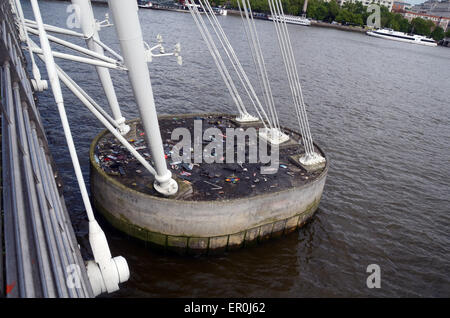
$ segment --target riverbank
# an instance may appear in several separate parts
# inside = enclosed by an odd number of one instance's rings
[[[358,32],[362,33],[366,32],[366,28],[361,27],[357,26],[347,26],[339,24],[334,24],[323,22],[312,20],[311,21],[311,26],[312,26],[337,29],[345,31]],[[265,20],[269,20],[268,19],[266,14],[257,13],[254,13],[254,17],[257,19]],[[240,12],[238,10],[228,9],[227,10],[227,14],[230,15],[236,15],[240,16]]]
[[[364,33],[367,31],[367,28],[365,28],[358,26],[348,26],[337,24],[333,24],[324,22],[314,21],[312,19],[311,24],[311,26],[315,26],[319,27],[330,28],[339,29],[339,30],[355,32]]]
[[[450,37],[448,38],[444,38],[443,40],[439,41],[438,45],[446,47],[450,47]]]

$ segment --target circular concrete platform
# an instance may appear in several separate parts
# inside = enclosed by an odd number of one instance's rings
[[[327,160],[322,168],[311,171],[305,170],[292,159],[302,153],[303,147],[299,145],[300,134],[287,128],[282,129],[295,142],[279,147],[279,165],[277,173],[269,175],[258,173],[261,167],[260,163],[225,164],[219,163],[187,165],[172,161],[170,150],[175,142],[170,139],[170,135],[174,128],[183,127],[191,129],[194,120],[203,122],[203,131],[213,126],[223,130],[225,139],[226,128],[238,128],[261,127],[249,124],[241,126],[234,121],[234,116],[225,114],[190,114],[160,116],[159,121],[164,145],[167,155],[168,166],[179,185],[179,193],[172,197],[162,197],[152,188],[153,176],[149,173],[117,143],[112,135],[105,130],[93,140],[90,150],[91,178],[91,191],[95,207],[113,226],[133,237],[149,242],[159,247],[183,253],[213,253],[237,248],[289,233],[302,226],[314,213],[318,207],[323,190],[329,165]],[[126,137],[145,158],[151,162],[151,157],[143,139],[143,131],[138,120],[127,122],[132,128]],[[326,158],[324,153],[315,145],[316,151]]]

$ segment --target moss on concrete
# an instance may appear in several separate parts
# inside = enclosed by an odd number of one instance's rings
[[[232,250],[240,248],[243,246],[246,230],[238,233],[230,235],[229,236],[227,248],[227,250]]]
[[[94,204],[96,208],[112,226],[129,235],[140,240],[151,243],[157,247],[170,250],[180,254],[188,253],[191,254],[215,254],[220,253],[226,250],[234,250],[244,246],[248,247],[272,238],[281,236],[292,232],[304,225],[314,214],[320,204],[318,199],[311,204],[302,212],[290,218],[269,223],[237,233],[222,236],[212,237],[197,237],[173,236],[155,232],[149,230],[131,223],[127,218],[122,215],[116,217],[104,209],[94,198]]]

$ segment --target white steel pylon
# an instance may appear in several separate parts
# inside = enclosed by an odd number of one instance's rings
[[[72,0],[72,4],[77,7],[80,13],[79,18],[81,28],[85,38],[86,44],[90,50],[91,50],[104,56],[104,50],[98,43],[100,39],[99,37],[98,30],[99,25],[95,20],[90,0]],[[114,119],[118,125],[118,129],[121,134],[124,135],[129,132],[130,128],[125,122],[125,119],[122,115],[109,71],[107,68],[96,66],[96,70],[103,88],[113,115]]]
[[[178,190],[178,184],[172,177],[171,173],[167,168],[155,105],[149,71],[147,64],[147,57],[138,16],[138,7],[136,1],[110,0],[108,2],[112,13],[125,65],[127,66],[129,78],[131,83],[145,133],[145,137],[151,151],[155,166],[156,173],[154,187],[158,192],[164,195],[174,195]]]

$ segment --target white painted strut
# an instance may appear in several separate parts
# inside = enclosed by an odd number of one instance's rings
[[[178,190],[178,185],[167,168],[159,125],[157,116],[148,66],[146,60],[146,55],[138,13],[137,1],[133,0],[108,0],[120,44],[123,58],[128,70],[128,73],[140,114],[142,123],[145,131],[145,137],[148,145],[151,151],[153,160],[155,164],[156,173],[154,186],[156,191],[164,195],[170,195],[175,194]]]
[[[88,58],[70,54],[59,52],[55,52],[54,51],[50,52],[50,54],[57,58],[59,58],[81,63],[98,66],[105,67],[118,70],[125,70],[127,69],[119,65],[113,64],[95,59]],[[32,50],[32,52],[39,54],[43,53],[42,49],[34,47],[30,49]]]
[[[47,81],[41,79],[40,71],[39,70],[35,62],[34,57],[31,51],[30,52],[30,59],[31,59],[33,79],[31,79],[31,82],[35,91],[43,91],[47,89],[48,89],[48,85]],[[30,47],[30,40],[28,35],[28,31],[25,25],[25,20],[20,0],[15,1],[21,25],[20,31],[24,33],[25,40],[27,44],[28,47]]]
[[[99,294],[106,291],[110,293],[119,289],[119,283],[127,281],[129,277],[129,270],[126,260],[120,256],[112,258],[105,235],[95,219],[82,173],[64,106],[64,102],[56,67],[49,42],[43,24],[37,0],[31,0],[31,4],[39,32],[39,36],[46,67],[53,94],[57,105],[72,162],[89,222],[89,240],[95,261],[90,261],[87,266],[87,271],[90,282],[95,295]]]
[[[89,49],[101,55],[104,55],[104,50],[96,41],[100,41],[96,23],[91,5],[90,0],[72,0],[73,5],[80,7],[80,25],[86,39],[86,44]],[[124,135],[129,132],[130,128],[129,126],[125,124],[125,119],[122,115],[109,71],[107,68],[97,66],[96,69],[101,83],[113,114],[113,117],[119,125],[119,130],[122,135]]]
[[[44,24],[44,28],[47,32],[51,32],[61,34],[77,37],[84,38],[84,35],[80,33],[70,30],[50,25],[46,24]],[[36,22],[32,20],[28,19],[25,19],[25,25],[29,27],[36,28],[37,28]]]

